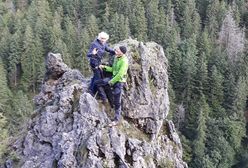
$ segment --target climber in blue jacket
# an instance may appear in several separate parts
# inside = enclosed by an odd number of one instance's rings
[[[100,64],[101,66],[101,62],[104,55],[105,51],[109,52],[111,55],[115,55],[115,51],[112,48],[108,47],[107,40],[109,39],[109,35],[107,33],[103,32],[101,32],[100,34],[99,32],[97,39],[96,39],[91,43],[90,48],[87,54],[87,57],[90,63],[91,68],[94,74],[92,78],[90,83],[89,92],[93,95],[95,95],[97,88],[95,84],[95,81],[101,79],[103,76],[102,70],[99,67]]]

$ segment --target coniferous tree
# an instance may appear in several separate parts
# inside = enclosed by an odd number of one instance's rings
[[[115,13],[113,17],[111,18],[109,27],[108,32],[111,32],[109,41],[111,42],[109,43],[116,43],[121,40],[128,38],[130,30],[129,29],[128,19],[124,19],[126,18],[121,14]]]
[[[226,9],[225,6],[225,2],[223,1],[212,1],[208,4],[207,11],[206,26],[208,30],[209,34],[211,38],[211,39],[215,39],[218,33],[219,28],[222,23],[222,21],[224,17]]]
[[[247,87],[247,82],[246,77],[241,77],[237,80],[236,89],[237,87],[236,96],[234,102],[233,113],[232,115],[234,119],[238,119],[242,121],[244,121],[244,111],[245,111],[247,107],[246,108],[247,92],[248,92]]]
[[[211,40],[207,31],[206,30],[205,28],[204,30],[201,34],[198,39],[197,46],[199,52],[198,53],[199,55],[204,53],[206,57],[205,57],[207,61],[209,59],[212,51],[213,47],[211,43]]]
[[[71,62],[72,64],[72,68],[78,67],[78,62],[74,59],[79,56],[80,56],[81,48],[79,38],[78,39],[79,34],[76,30],[75,27],[70,19],[67,17],[65,20],[65,31],[63,32],[64,36],[64,40],[66,45],[71,58],[72,58]]]
[[[0,162],[1,164],[3,160],[2,159],[7,147],[8,143],[8,137],[7,120],[5,116],[5,115],[12,112],[13,111],[8,111],[9,107],[9,104],[11,93],[8,87],[6,75],[6,71],[5,71],[3,63],[1,57],[0,59],[0,132],[1,130],[0,139]]]
[[[221,116],[223,117],[219,120],[217,119],[213,119],[209,120],[207,134],[207,147],[208,147],[206,152],[209,154],[209,159],[215,167],[221,166],[222,167],[231,167],[234,161],[235,155],[235,153],[240,146],[241,140],[244,135],[245,135],[244,123],[243,123],[239,121],[233,121],[231,120],[227,117]]]
[[[234,159],[234,156],[235,152],[231,145],[225,136],[227,120],[225,119],[211,119],[213,118],[209,119],[207,123],[208,127],[206,135],[206,143],[207,151],[206,151],[208,159],[208,164],[212,165],[214,167],[231,167],[231,165]]]
[[[164,32],[168,30],[166,30],[166,26],[168,26],[167,19],[165,13],[165,11],[163,7],[160,7],[159,10],[159,20],[157,30],[157,36],[155,38],[157,42],[163,46],[166,46],[167,41],[166,40],[165,35],[166,37],[166,32]]]
[[[197,57],[196,64],[196,72],[193,76],[192,91],[192,93],[191,98],[197,100],[201,98],[206,90],[206,88],[204,88],[207,84],[207,77],[208,79],[207,64],[206,57],[205,53],[203,53]]]
[[[50,8],[50,6],[47,0],[43,0],[41,1],[32,1],[32,3],[34,2],[35,7],[37,14],[36,12],[36,17],[39,18],[41,18],[41,22],[46,25],[49,26],[51,26],[52,20],[52,14]]]
[[[8,139],[8,131],[6,127],[7,123],[6,117],[4,116],[2,112],[0,112],[0,132],[1,130],[0,139],[0,163],[4,162],[4,158],[3,160],[4,157],[3,157],[6,151]]]
[[[61,4],[63,5],[61,5],[63,8],[63,13],[64,15],[69,17],[70,18],[75,21],[76,20],[78,8],[80,7],[80,5],[78,0],[70,0],[72,1],[61,0]]]
[[[48,27],[51,26],[52,22],[52,14],[50,8],[50,6],[47,0],[41,0],[43,1],[37,0],[36,1],[32,1],[32,2],[28,10],[28,12],[27,17],[30,24],[32,28],[34,28],[36,23],[36,22],[41,22],[43,25]],[[38,20],[39,18],[39,21]]]
[[[52,47],[52,52],[56,53],[60,53],[62,56],[64,62],[65,60],[65,63],[71,67],[72,67],[72,59],[69,53],[67,46],[63,40],[63,32],[61,28],[61,19],[62,19],[58,13],[56,13],[55,16],[53,23],[52,34],[54,40],[53,49]]]
[[[224,77],[222,75],[214,65],[210,70],[211,72],[209,76],[209,82],[208,87],[209,85],[208,92],[208,102],[210,106],[212,112],[213,113],[209,115],[212,117],[220,117],[224,115],[225,115],[225,111],[222,107],[221,105],[223,101],[224,97],[223,88]]]
[[[240,13],[240,24],[242,27],[247,26],[247,22],[248,24],[247,19],[247,13],[248,15],[246,4],[245,6],[246,2],[245,0],[241,0],[237,2],[236,3],[239,9]]]
[[[119,14],[117,13],[115,13],[110,20],[110,23],[108,31],[111,32],[109,41],[111,42],[109,43],[115,43],[120,40],[119,34],[121,34],[120,30],[119,29],[120,25],[120,21]]]
[[[110,20],[110,12],[109,5],[106,1],[105,6],[104,13],[102,14],[101,25],[102,30],[107,31],[109,29],[110,25],[109,18]]]
[[[147,37],[147,20],[145,16],[145,10],[143,5],[141,1],[142,0],[131,1],[131,6],[132,6],[129,18],[130,24],[131,33],[133,37],[139,39],[137,40],[146,41]]]
[[[117,9],[119,13],[124,15],[126,18],[128,16],[131,10],[132,6],[130,5],[131,3],[131,1],[127,0],[121,0],[119,4]]]
[[[99,31],[99,27],[97,22],[97,18],[93,15],[91,15],[88,19],[86,27],[87,31],[89,34],[89,38],[92,39],[93,39],[98,35]]]
[[[175,19],[175,13],[173,8],[171,8],[167,13],[165,19],[165,24],[166,26],[164,31],[165,35],[163,42],[164,43],[162,43],[165,48],[173,46],[173,47],[175,49],[171,49],[174,50],[176,49],[174,47],[178,47],[181,41],[180,30],[180,29]],[[171,56],[169,54],[168,56],[169,60]],[[161,18],[162,20],[162,16],[161,14]]]
[[[226,126],[226,132],[228,135],[226,138],[232,148],[237,152],[240,148],[242,140],[246,135],[245,136],[246,132],[245,125],[247,124],[244,122],[244,118],[243,120],[239,120],[232,118],[229,119],[228,117],[225,118]]]
[[[192,160],[192,151],[191,142],[187,139],[186,139],[184,135],[180,135],[182,136],[180,137],[182,142],[182,146],[184,150],[183,159],[185,161],[188,163]]]
[[[159,35],[158,36],[159,19],[159,11],[158,6],[159,2],[158,0],[154,0],[149,2],[148,3],[146,9],[147,26],[148,27],[147,30],[148,28],[147,34],[148,32],[148,38],[153,41],[156,40]]]
[[[21,31],[19,32],[24,33],[25,29],[26,21],[26,19],[24,19],[24,13],[23,15],[22,11],[18,10],[17,11],[14,16],[14,24],[12,29],[14,32]]]
[[[42,42],[45,54],[51,51],[53,43],[54,43],[53,40],[51,29],[53,23],[52,20],[52,15],[49,4],[46,0],[42,1],[32,1],[27,14],[27,18],[28,22],[33,30],[34,35],[38,35]]]
[[[24,37],[24,49],[21,62],[22,69],[23,73],[22,75],[23,85],[26,90],[32,90],[33,93],[36,93],[36,89],[37,90],[42,78],[45,69],[43,53],[44,53],[42,46],[41,41],[38,36],[36,39],[31,28],[29,25],[27,25]]]
[[[33,29],[35,26],[36,22],[38,18],[37,11],[38,10],[36,6],[35,1],[33,1],[27,11],[27,18],[26,18]]]
[[[185,102],[190,102],[191,88],[193,80],[193,76],[196,72],[196,62],[197,58],[196,56],[197,52],[196,45],[196,39],[194,36],[193,38],[186,40],[184,40],[180,47],[181,55],[182,53],[181,72],[179,81],[178,91],[181,92],[182,97],[183,97]]]
[[[107,7],[108,4],[109,3],[104,0],[97,0],[97,12],[95,16],[98,18],[100,18],[101,21],[103,15],[104,15],[106,7]]]
[[[23,91],[20,90],[15,93],[12,94],[15,95],[9,98],[11,98],[11,102],[10,103],[12,112],[7,114],[6,117],[9,123],[8,126],[9,132],[10,134],[14,134],[20,131],[22,128],[27,122],[33,112],[33,107],[32,102],[28,99],[27,95],[24,94]]]
[[[49,51],[61,53],[64,60],[70,67],[78,69],[87,77],[92,75],[86,55],[90,44],[101,30],[110,34],[110,43],[116,43],[131,36],[141,41],[152,40],[162,45],[169,62],[169,72],[171,109],[170,113],[180,133],[184,152],[184,159],[190,167],[231,167],[237,162],[246,163],[247,138],[245,138],[245,122],[244,114],[247,109],[246,99],[248,95],[247,86],[248,66],[246,36],[248,22],[247,1],[243,0],[236,1],[232,0],[217,1],[209,0],[152,0],[110,0],[106,1],[100,0],[32,0],[9,0],[0,2],[0,58],[2,62],[0,66],[0,88],[0,111],[3,115],[0,119],[0,131],[10,128],[8,134],[3,133],[1,137],[0,153],[6,149],[3,141],[19,129],[27,114],[24,109],[33,108],[29,105],[19,106],[29,101],[26,95],[32,95],[39,87],[44,71],[44,57]],[[238,164],[234,168],[243,167]],[[7,75],[8,81],[4,79]],[[17,91],[23,89],[22,93]],[[36,74],[36,79],[32,77]],[[11,87],[11,92],[7,85]]]
[[[219,6],[217,17],[217,20],[219,24],[219,27],[221,27],[221,25],[224,19],[227,12],[228,7],[227,9],[227,3],[224,1],[219,1],[220,5]]]
[[[170,0],[159,0],[159,6],[160,8],[164,8],[165,12],[165,14],[169,14],[172,8],[172,1]]]
[[[7,102],[9,101],[10,91],[8,87],[6,73],[2,60],[1,58],[0,60],[0,89],[1,87],[0,92],[0,112],[5,112],[5,106],[9,105],[8,104]]]
[[[233,13],[233,17],[235,21],[238,25],[240,24],[241,16],[240,9],[239,8],[236,4],[236,2],[234,2],[230,8],[232,9]]]
[[[119,40],[123,40],[128,38],[130,34],[129,23],[129,21],[127,17],[126,19],[122,13],[119,18],[120,19],[120,23],[124,23],[123,24],[119,24],[119,32],[122,32],[120,33],[119,34]]]
[[[206,13],[208,4],[210,3],[209,0],[198,0],[194,1],[196,2],[196,8],[198,9],[199,13],[200,16],[202,21],[206,20]]]
[[[245,41],[245,36],[244,31],[239,28],[235,22],[235,21],[233,18],[233,13],[230,11],[228,11],[221,27],[221,30],[219,34],[219,42],[226,52],[228,56],[229,61],[234,64],[236,63],[239,58],[238,58],[243,51],[244,51]]]
[[[93,5],[93,1],[91,0],[85,0],[80,2],[82,3],[81,6],[82,6],[81,11],[81,15],[80,13],[81,17],[81,20],[83,25],[87,25],[88,18],[91,17],[92,13],[93,15],[93,10],[94,6]]]
[[[173,20],[169,21],[170,20],[168,16],[169,15],[167,15],[165,37],[165,42],[164,47],[166,48],[165,52],[167,56],[170,63],[169,72],[170,75],[169,76],[171,82],[174,90],[175,90],[175,93],[176,97],[180,97],[180,91],[178,90],[180,83],[181,68],[182,60],[181,54],[179,50],[179,45],[178,45],[180,37],[179,32],[177,32],[177,26],[175,25],[173,25]],[[179,102],[181,101],[180,99]]]
[[[199,37],[198,35],[198,40],[197,44],[198,52],[197,71],[200,71],[200,74],[205,74],[202,81],[201,85],[203,89],[202,90],[204,95],[207,95],[208,93],[208,71],[209,59],[210,59],[213,46],[212,45],[210,42],[210,40],[208,32],[205,29],[204,33],[203,31]],[[203,63],[200,63],[201,62]],[[197,79],[197,76],[196,77]]]
[[[62,57],[64,62],[70,67],[72,67],[72,60],[66,45],[65,42],[61,41],[63,40],[59,38],[55,43],[56,48],[55,46],[53,49],[53,51],[56,53],[60,53]]]
[[[177,47],[178,46],[171,46],[167,48],[166,53],[168,56],[171,63],[169,71],[170,75],[170,80],[173,84],[173,89],[175,90],[176,96],[177,98],[180,94],[180,90],[179,92],[180,85],[180,81],[181,69],[182,60],[180,52]]]
[[[224,97],[223,102],[223,107],[227,110],[225,111],[229,114],[226,115],[230,115],[233,112],[234,108],[233,110],[235,98],[237,96],[236,94],[237,90],[236,85],[235,78],[232,73],[228,72],[226,72],[223,84]]]
[[[0,1],[0,9],[1,19],[2,17],[2,16],[8,12],[8,9],[6,7],[4,2],[2,1]]]
[[[118,8],[119,4],[119,1],[111,0],[109,0],[110,14],[111,16],[115,14],[117,12],[119,12],[117,8]]]
[[[206,144],[206,138],[207,122],[209,111],[210,110],[208,105],[206,101],[204,96],[202,96],[197,103],[199,110],[199,112],[195,115],[197,115],[196,126],[196,137],[193,143],[193,159],[191,163],[189,164],[193,167],[202,167],[206,166],[204,162],[205,153],[206,149],[205,142]]]
[[[14,13],[13,12],[9,12],[7,15],[8,18],[7,25],[10,33],[13,34],[17,31],[16,26],[15,22],[16,24],[16,19]]]
[[[82,38],[81,47],[81,57],[79,57],[76,59],[80,61],[77,62],[80,62],[80,67],[81,71],[84,76],[89,76],[91,72],[91,70],[89,66],[89,63],[87,58],[87,54],[89,46],[90,46],[91,40],[89,37],[89,35],[86,29],[84,28],[81,33],[81,40]]]
[[[10,44],[11,34],[10,34],[8,29],[6,26],[1,33],[0,31],[1,36],[6,38],[1,38],[0,36],[0,59],[1,57],[5,67],[7,67],[8,61],[8,57],[10,53],[10,46],[9,48]]]
[[[24,10],[28,5],[28,0],[14,0],[15,6],[17,9]]]
[[[198,13],[196,12],[195,3],[193,0],[189,0],[188,2],[183,5],[185,6],[182,12],[182,20],[179,24],[182,30],[181,35],[182,33],[181,37],[184,38],[188,39],[189,38],[193,35],[192,34],[198,35],[200,28],[200,18]]]
[[[19,81],[21,69],[20,63],[21,57],[22,48],[21,47],[21,33],[22,32],[18,31],[12,36],[10,43],[9,49],[8,66],[8,75],[11,87],[17,87]]]
[[[175,92],[172,87],[172,85],[169,81],[168,86],[168,93],[170,100],[170,107],[168,117],[169,119],[170,117],[171,121],[172,119],[175,125],[175,127],[178,131],[180,128],[182,122],[183,124],[184,116],[185,116],[184,113],[181,115],[178,113],[177,108],[175,93]]]
[[[181,24],[183,13],[184,10],[186,5],[186,1],[175,0],[171,0],[175,13],[175,20],[179,23],[177,24]]]
[[[48,27],[41,22],[40,19],[38,19],[35,26],[34,30],[34,34],[38,36],[41,40],[44,50],[44,53],[47,53],[51,51],[53,47],[54,43],[54,40],[56,39],[53,38],[52,29],[51,27]]]

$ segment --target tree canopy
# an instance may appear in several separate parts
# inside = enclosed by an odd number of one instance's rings
[[[163,46],[165,54],[169,61],[170,99],[172,106],[170,113],[181,136],[184,149],[184,158],[188,163],[190,167],[242,167],[248,158],[246,131],[248,102],[248,82],[247,78],[248,72],[247,42],[248,11],[247,0],[232,1],[228,0],[219,1],[201,0],[119,0],[121,1],[111,0],[105,1],[97,0],[0,0],[0,126],[1,134],[0,157],[6,152],[6,140],[17,132],[33,111],[31,100],[33,96],[39,92],[45,68],[44,62],[48,52],[60,52],[64,60],[70,67],[79,69],[86,77],[91,74],[86,56],[87,51],[91,43],[100,31],[106,31],[110,36],[109,41],[110,45],[130,37],[144,42],[154,41]]]

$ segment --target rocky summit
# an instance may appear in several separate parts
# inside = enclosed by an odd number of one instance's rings
[[[15,150],[18,158],[17,167],[28,168],[34,167],[41,168],[51,168],[55,167],[64,168],[159,168],[186,168],[187,164],[182,159],[182,146],[178,135],[174,127],[173,122],[166,119],[169,109],[167,59],[161,46],[152,42],[144,43],[129,39],[116,44],[115,47],[122,45],[126,46],[128,49],[127,55],[129,60],[128,80],[122,97],[123,105],[122,120],[117,126],[111,127],[108,126],[114,115],[114,110],[108,105],[104,105],[98,102],[95,97],[92,97],[87,91],[89,81],[77,70],[71,69],[64,63],[60,54],[49,53],[46,60],[46,73],[40,93],[34,99],[36,109],[35,113],[30,120],[27,131],[23,134],[23,138],[18,139],[11,147]],[[8,160],[5,167],[14,167],[14,161]]]

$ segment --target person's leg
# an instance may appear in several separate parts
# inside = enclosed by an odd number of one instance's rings
[[[121,99],[123,87],[123,83],[119,82],[114,85],[114,89],[113,93],[114,97],[115,115],[114,119],[115,121],[119,121],[121,118]]]
[[[105,91],[105,89],[104,89],[107,84],[108,86],[108,81],[111,79],[103,78],[105,79],[100,79],[95,81],[95,84],[97,88],[98,92],[99,95],[101,99],[105,102],[107,101],[107,97]]]
[[[97,86],[97,88],[99,96],[104,103],[107,102],[107,95],[106,97],[105,91],[103,86]]]
[[[96,69],[92,68],[93,76],[91,79],[90,86],[89,87],[89,91],[92,96],[94,96],[96,94],[97,90],[97,88],[95,84],[95,81],[100,79],[101,77],[98,69]]]
[[[95,93],[94,86],[95,78],[95,74],[93,74],[93,77],[91,79],[89,89],[89,93],[93,96]]]
[[[98,90],[96,85],[96,81],[100,80],[101,78],[101,74],[99,69],[95,69],[93,70],[94,74],[94,79],[92,83],[92,91],[94,95],[96,94]]]
[[[112,90],[110,85],[106,85],[105,87],[104,85],[104,89],[108,100],[111,107],[112,108],[114,108],[114,103]]]

